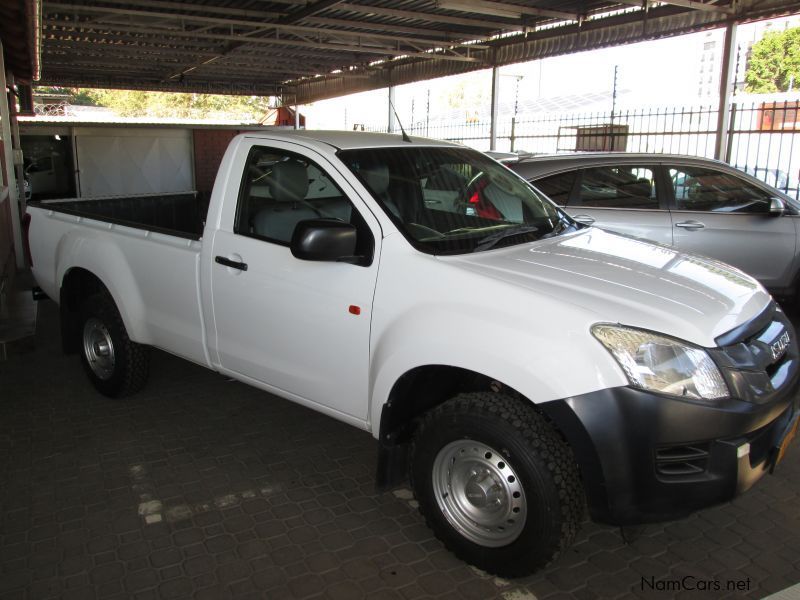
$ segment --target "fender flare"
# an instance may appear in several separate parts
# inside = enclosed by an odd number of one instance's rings
[[[72,269],[80,268],[94,275],[107,289],[116,305],[131,340],[143,344],[151,344],[151,337],[146,325],[144,303],[129,263],[119,246],[96,235],[90,230],[83,229],[79,230],[75,229],[62,237],[56,249],[56,255],[59,259],[56,269],[56,280],[59,284],[59,288],[63,288],[65,279]]]

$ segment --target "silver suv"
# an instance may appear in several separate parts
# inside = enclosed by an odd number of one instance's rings
[[[540,156],[503,162],[547,195],[579,222],[673,246],[680,250],[705,255],[735,266],[752,275],[777,296],[796,295],[800,262],[798,247],[800,204],[787,195],[759,180],[719,161],[684,156],[623,153],[599,153],[593,154]]]

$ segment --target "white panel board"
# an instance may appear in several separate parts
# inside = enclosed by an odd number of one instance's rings
[[[77,128],[74,133],[78,167],[81,197],[177,192],[194,190],[192,160],[192,142],[191,131],[186,129],[167,129]]]

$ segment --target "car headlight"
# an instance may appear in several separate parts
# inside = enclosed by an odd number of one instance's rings
[[[632,385],[639,388],[688,399],[714,400],[729,397],[729,391],[718,368],[704,349],[650,332],[633,328],[598,323],[592,327],[591,332],[616,359]]]

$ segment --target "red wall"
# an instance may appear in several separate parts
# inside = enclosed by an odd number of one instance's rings
[[[195,129],[193,133],[195,180],[196,189],[202,196],[209,197],[216,177],[217,171],[225,151],[231,139],[242,131],[236,130],[206,129]]]

